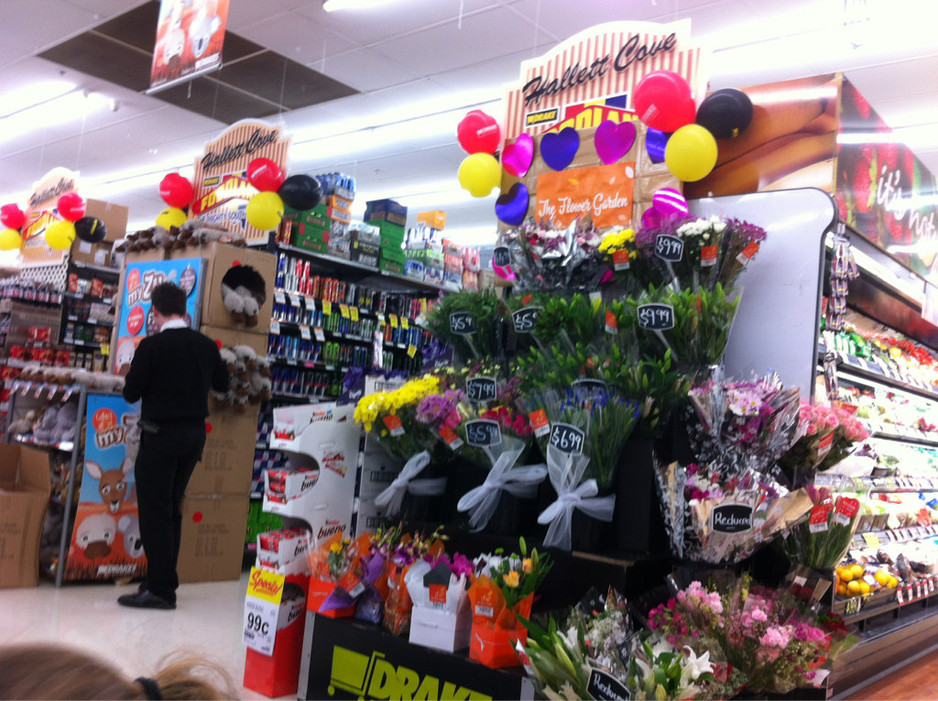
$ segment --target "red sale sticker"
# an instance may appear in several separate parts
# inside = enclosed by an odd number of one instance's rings
[[[139,334],[143,327],[145,319],[145,314],[143,309],[140,305],[136,305],[129,311],[127,319],[127,330],[130,335],[135,336]]]

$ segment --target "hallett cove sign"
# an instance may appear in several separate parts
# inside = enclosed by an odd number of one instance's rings
[[[677,73],[688,81],[697,99],[706,93],[707,76],[704,65],[709,53],[690,40],[690,19],[665,25],[637,22],[616,22],[596,26],[571,37],[543,56],[521,63],[521,81],[508,87],[506,97],[505,137],[509,140],[524,132],[534,134],[571,126],[579,129],[597,126],[603,119],[615,118],[615,114],[631,110],[631,96],[635,87],[646,74],[658,70],[669,70]]]

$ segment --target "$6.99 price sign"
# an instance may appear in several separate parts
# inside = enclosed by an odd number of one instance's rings
[[[264,655],[272,656],[277,631],[279,610],[284,584],[284,575],[255,568],[252,568],[245,604],[243,631],[243,644]]]

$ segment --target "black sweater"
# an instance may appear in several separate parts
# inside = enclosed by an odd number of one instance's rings
[[[188,328],[174,328],[165,330],[142,340],[136,349],[123,391],[124,399],[132,403],[142,399],[141,419],[159,424],[182,423],[193,421],[203,421],[208,414],[207,396],[210,387],[220,391],[227,391],[229,384],[228,369],[222,361],[216,344],[203,334]]]

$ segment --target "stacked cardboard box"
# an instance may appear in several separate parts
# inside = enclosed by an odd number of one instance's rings
[[[351,243],[350,260],[364,264],[377,267],[380,251],[381,231],[376,225],[364,223],[355,223],[350,226],[350,237]]]
[[[210,414],[206,422],[207,437],[202,459],[197,465],[188,486],[183,506],[183,524],[178,571],[181,582],[210,581],[237,579],[241,573],[258,423],[258,405],[235,408],[222,408],[210,399]],[[267,335],[270,323],[275,273],[275,255],[261,251],[214,243],[204,247],[171,252],[170,258],[200,256],[205,260],[200,331],[223,347],[247,346],[264,358],[267,352]],[[256,272],[259,288],[255,296],[260,304],[255,326],[248,326],[243,322],[236,322],[225,306],[221,286],[226,277],[242,274],[241,267],[249,267]]]
[[[0,588],[38,586],[40,536],[51,489],[49,453],[43,451],[15,444],[0,444]]]

